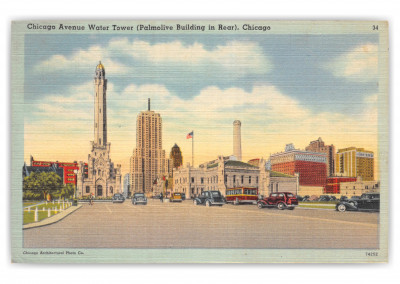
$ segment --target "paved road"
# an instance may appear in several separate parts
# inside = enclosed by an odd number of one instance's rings
[[[258,209],[253,205],[225,205],[221,207],[213,207],[195,206],[188,200],[181,203],[161,203],[157,200],[151,200],[147,206],[139,205],[134,207],[128,199],[124,204],[97,203],[93,206],[86,205],[58,223],[43,227],[24,230],[24,247],[31,248],[181,248],[377,248],[379,241],[378,233],[379,213],[355,212],[340,213],[333,210],[309,209],[297,208],[293,211],[272,209]]]

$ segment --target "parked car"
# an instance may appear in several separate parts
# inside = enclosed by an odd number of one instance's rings
[[[289,192],[275,192],[270,194],[270,196],[258,201],[257,204],[258,208],[261,209],[265,207],[270,208],[275,207],[281,210],[286,209],[293,210],[298,204],[298,200],[295,195]]]
[[[297,195],[296,198],[297,198],[299,202],[303,201],[304,197],[303,197],[299,195]],[[263,199],[262,197],[261,199]]]
[[[170,201],[171,202],[182,202],[182,197],[181,193],[172,193],[170,199],[169,197]]]
[[[186,197],[185,193],[181,193],[182,200],[185,200],[186,198]]]
[[[331,199],[332,198],[328,195],[321,195],[318,200],[319,201],[330,201]]]
[[[336,210],[340,212],[351,211],[378,211],[379,213],[380,207],[380,194],[378,193],[364,193],[366,194],[362,194],[360,198],[356,201],[351,199],[348,201],[343,201],[339,202],[336,206]]]
[[[142,204],[147,205],[147,199],[144,193],[134,193],[134,195],[132,197],[132,203],[133,205]]]
[[[348,201],[349,200],[347,196],[341,196],[339,200],[340,202],[343,201]]]
[[[362,197],[360,196],[352,196],[348,201],[349,203],[353,205],[353,206],[357,204],[357,201]]]
[[[226,204],[226,200],[219,191],[204,191],[197,197],[193,200],[194,205],[200,205],[198,204],[209,206],[216,205],[221,206],[225,204]]]
[[[305,202],[310,200],[310,196],[309,195],[305,195],[302,200],[302,202]]]
[[[112,200],[113,203],[123,203],[125,201],[125,197],[121,194],[117,193],[118,194],[114,194]]]

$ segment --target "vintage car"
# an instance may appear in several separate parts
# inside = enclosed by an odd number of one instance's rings
[[[171,193],[170,199],[169,197],[170,202],[182,202],[182,197],[181,193]]]
[[[114,194],[112,200],[113,203],[123,203],[125,201],[125,197],[121,194],[117,193],[118,194]]]
[[[281,210],[286,209],[292,210],[298,205],[298,201],[297,197],[293,194],[289,192],[275,192],[270,194],[270,196],[258,201],[256,206],[260,209],[265,208],[270,208],[275,207]]]
[[[195,198],[193,202],[195,206],[200,204],[203,205],[210,207],[208,206],[216,205],[221,206],[225,204],[226,204],[226,200],[219,191],[203,191],[200,195]]]
[[[339,202],[336,206],[336,210],[340,212],[351,211],[378,211],[379,213],[380,207],[380,194],[378,193],[363,193],[360,198],[356,200],[351,199],[347,201],[343,201]]]
[[[140,204],[147,205],[147,199],[144,193],[134,193],[134,195],[132,197],[132,204],[135,205]]]

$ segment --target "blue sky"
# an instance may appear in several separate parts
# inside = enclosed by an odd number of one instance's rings
[[[100,59],[104,63],[109,82],[108,99],[108,126],[112,148],[112,156],[126,167],[135,144],[135,121],[138,113],[147,108],[147,97],[152,98],[152,108],[163,115],[164,147],[168,152],[175,142],[183,149],[186,161],[190,161],[190,146],[184,139],[186,133],[195,130],[195,140],[199,145],[197,155],[198,163],[221,154],[229,155],[232,151],[232,122],[236,119],[242,120],[243,148],[245,158],[265,157],[277,150],[282,150],[286,143],[294,142],[298,148],[304,148],[309,142],[321,136],[328,143],[343,147],[351,146],[366,147],[376,150],[376,139],[366,142],[366,138],[376,133],[376,110],[378,88],[378,35],[286,35],[250,36],[192,35],[175,36],[145,35],[138,36],[54,35],[25,35],[25,93],[26,115],[25,123],[26,157],[32,154],[38,159],[50,159],[52,155],[71,160],[69,150],[75,153],[75,160],[84,160],[89,150],[88,144],[93,132],[92,123],[93,100],[91,86],[95,67]],[[55,152],[44,151],[51,144],[59,144],[50,147]],[[40,144],[44,136],[47,140],[46,147]],[[68,146],[72,138],[75,146]]]

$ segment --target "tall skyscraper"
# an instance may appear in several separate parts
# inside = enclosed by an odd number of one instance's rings
[[[335,172],[335,146],[333,145],[325,145],[325,144],[321,138],[320,136],[317,140],[311,141],[309,145],[304,149],[307,151],[325,153],[327,154],[327,176],[334,176]]]
[[[81,196],[86,196],[93,194],[97,197],[109,197],[116,193],[121,193],[121,165],[114,166],[114,164],[110,158],[110,151],[111,143],[107,143],[107,115],[106,102],[107,80],[105,77],[105,69],[100,61],[95,70],[94,85],[94,141],[91,141],[91,151],[88,157],[88,162],[87,171],[85,174],[85,164],[80,161],[79,171],[77,181],[78,194]]]
[[[178,168],[182,165],[183,161],[182,154],[180,149],[178,145],[176,143],[172,148],[170,154],[170,159],[172,160],[172,164],[173,168]]]
[[[366,150],[362,148],[350,147],[349,148],[339,149],[336,155],[336,175],[339,176],[356,177],[360,177],[365,181],[370,181],[374,180],[374,152]]]
[[[236,156],[236,157],[238,161],[242,161],[242,157],[241,140],[241,123],[239,120],[235,120],[233,123],[233,155]]]
[[[159,113],[150,110],[150,98],[148,101],[148,111],[143,111],[137,116],[136,133],[136,147],[133,152],[130,162],[131,186],[131,193],[138,192],[150,193],[152,190],[153,183],[164,176],[169,176],[172,171],[172,164],[170,159],[166,158],[165,152],[162,148],[162,119]]]

